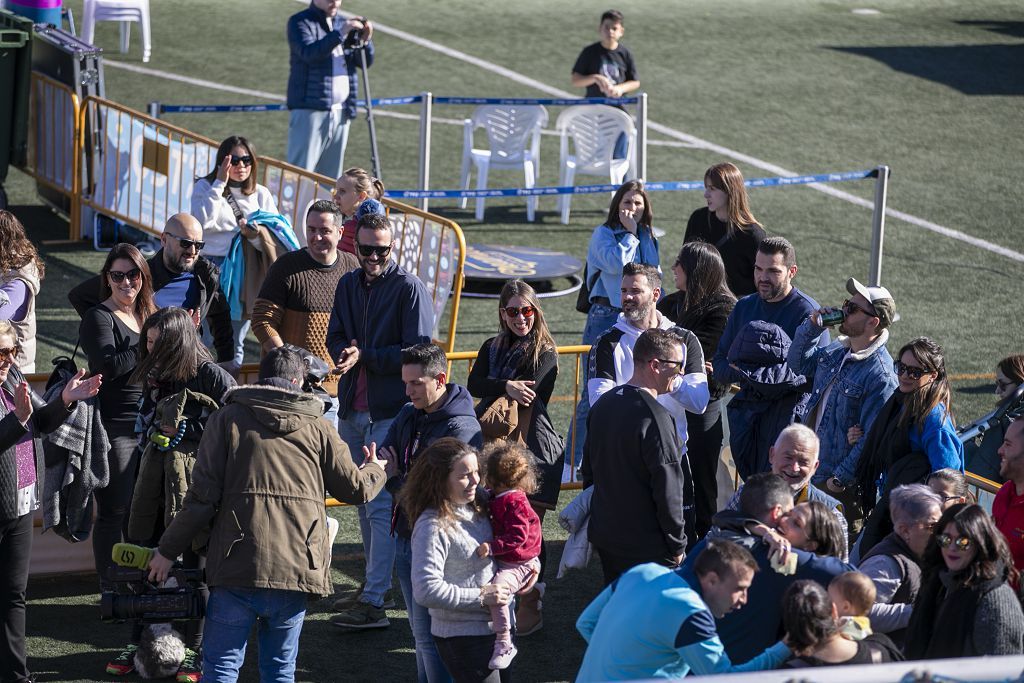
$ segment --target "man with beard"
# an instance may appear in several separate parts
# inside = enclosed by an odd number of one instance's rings
[[[657,399],[670,392],[687,361],[680,337],[670,330],[649,329],[638,336],[633,351],[633,369],[627,382],[607,392],[594,403],[589,413],[582,471],[584,488],[593,487],[588,535],[600,558],[606,587],[633,566],[651,561],[673,568],[685,557],[688,535],[691,541],[694,522],[693,485],[672,416]]]
[[[743,375],[729,364],[728,355],[734,340],[747,323],[759,320],[777,325],[792,339],[799,324],[810,314],[820,308],[817,302],[794,286],[792,282],[798,271],[794,249],[791,243],[783,237],[773,236],[762,240],[758,247],[753,274],[758,292],[740,298],[729,317],[712,362],[714,378],[721,383],[726,384],[742,381]],[[828,331],[822,331],[816,341],[819,346],[827,346],[830,340]]]
[[[211,261],[199,255],[204,246],[202,224],[188,213],[178,213],[169,218],[160,237],[162,248],[147,260],[151,272],[155,303],[159,307],[176,306],[188,310],[201,323],[206,320],[213,337],[218,362],[224,365],[233,364],[234,345],[229,306],[219,287],[219,270]],[[80,316],[99,303],[100,279],[98,275],[83,282],[69,292],[68,299]]]
[[[810,316],[800,325],[788,354],[788,362],[792,369],[813,381],[813,388],[800,421],[815,430],[820,440],[820,466],[813,478],[814,483],[824,488],[842,503],[852,539],[863,526],[863,514],[855,475],[865,440],[862,435],[868,432],[882,407],[896,389],[897,382],[892,359],[885,347],[889,337],[888,327],[897,319],[894,301],[888,290],[882,287],[867,287],[850,277],[845,286],[851,297],[844,302],[838,340],[823,348],[816,345],[823,333],[822,316],[834,313],[839,309],[823,308]]]
[[[820,465],[819,454],[820,442],[814,431],[802,424],[793,424],[782,430],[770,450],[768,457],[772,472],[788,483],[793,493],[794,505],[810,501],[817,501],[823,503],[836,515],[845,536],[847,532],[847,522],[843,513],[843,506],[834,498],[810,482]],[[743,488],[742,484],[724,507],[729,510],[739,510],[739,503]]]
[[[622,312],[613,327],[598,338],[591,351],[589,377],[587,388],[590,405],[594,405],[601,396],[613,388],[626,382],[634,372],[633,347],[640,335],[647,329],[670,330],[680,338],[685,348],[685,364],[678,378],[674,379],[669,392],[659,397],[658,401],[674,416],[684,455],[687,435],[685,411],[701,415],[706,408],[710,397],[702,350],[698,338],[691,332],[677,326],[655,308],[661,292],[661,276],[655,266],[637,263],[628,263],[623,267],[621,287]],[[686,463],[688,483],[692,481]]]
[[[1001,457],[999,474],[1007,480],[999,490],[992,505],[992,517],[997,527],[1006,538],[1015,566],[1019,571],[1024,569],[1024,418],[1019,418],[1010,423],[1005,432],[1003,442],[997,453]]]

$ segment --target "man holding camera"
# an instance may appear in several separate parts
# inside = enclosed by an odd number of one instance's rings
[[[323,403],[313,395],[299,391],[306,369],[300,352],[288,347],[272,349],[261,362],[259,384],[236,388],[225,395],[224,406],[209,418],[183,507],[161,538],[158,551],[150,562],[150,581],[164,581],[175,560],[204,528],[211,526],[206,572],[210,591],[203,647],[203,680],[209,683],[237,680],[252,625],[259,623],[260,680],[293,680],[307,597],[331,595],[330,558],[324,491],[347,503],[360,504],[372,499],[384,486],[384,461],[377,460],[373,447],[363,452],[363,464],[357,468],[335,429],[322,419]]]
[[[355,119],[358,89],[356,68],[362,65],[364,55],[367,68],[373,64],[372,24],[364,18],[338,16],[342,0],[313,0],[308,8],[290,17],[287,26],[287,36],[290,52],[290,72],[287,87],[287,105],[290,112],[287,159],[290,164],[334,178],[342,174],[350,120]]]

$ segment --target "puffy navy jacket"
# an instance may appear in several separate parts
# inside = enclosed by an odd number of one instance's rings
[[[727,406],[730,431],[730,446],[737,469],[743,479],[753,474],[769,470],[768,451],[783,428],[792,422],[805,401],[811,387],[804,376],[796,374],[787,363],[787,356],[791,343],[789,336],[777,325],[756,319],[746,324],[735,337],[728,353],[728,362],[739,370],[741,390]]]
[[[289,109],[307,109],[324,111],[330,109],[332,102],[333,51],[346,38],[340,32],[329,28],[326,13],[311,4],[308,8],[290,17],[287,26],[287,37],[290,53],[290,70],[287,88],[287,105]],[[342,105],[345,120],[355,118],[358,88],[356,68],[361,66],[359,50],[344,50],[349,82],[349,96]],[[374,57],[374,47],[371,39],[364,48],[368,67],[372,65]]]

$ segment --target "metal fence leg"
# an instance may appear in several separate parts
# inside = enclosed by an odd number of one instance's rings
[[[890,173],[890,168],[885,165],[880,165],[875,170],[876,179],[872,227],[871,258],[869,273],[869,286],[881,286],[881,276],[882,260],[884,244],[885,214],[887,199],[887,190]]]

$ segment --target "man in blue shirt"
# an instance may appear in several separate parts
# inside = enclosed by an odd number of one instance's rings
[[[673,570],[654,563],[639,565],[629,570],[610,585],[584,610],[577,622],[577,628],[589,644],[576,681],[631,680],[649,678],[681,678],[691,672],[697,675],[776,668],[790,656],[790,649],[780,641],[740,667],[732,664],[716,632],[715,619],[744,606],[758,564],[749,551],[734,543],[722,540],[708,543],[693,564],[692,570]]]

